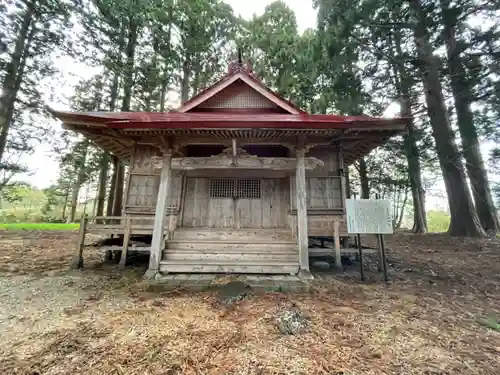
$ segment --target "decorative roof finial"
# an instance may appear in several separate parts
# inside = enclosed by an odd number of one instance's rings
[[[253,72],[251,64],[249,61],[245,62],[244,63],[242,55],[244,50],[240,47],[238,47],[237,54],[237,60],[234,60],[229,63],[228,68],[228,74],[232,74],[238,71],[244,71],[249,74],[253,74]]]

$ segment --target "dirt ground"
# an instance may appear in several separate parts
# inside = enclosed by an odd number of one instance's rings
[[[68,270],[77,233],[15,232],[0,232],[0,374],[118,374],[239,374],[429,374],[500,374],[500,304],[500,239],[465,240],[448,238],[443,235],[424,235],[399,234],[387,238],[391,282],[385,285],[375,267],[375,259],[367,259],[369,280],[361,283],[356,264],[343,273],[319,273],[310,293],[298,295],[273,293],[251,296],[224,310],[217,303],[213,292],[195,293],[175,292],[156,294],[149,292],[141,278],[145,266],[132,267],[123,272],[111,264],[103,264],[94,248],[86,248],[84,271]],[[310,319],[307,330],[296,335],[283,335],[277,330],[274,318],[276,311],[297,308]]]

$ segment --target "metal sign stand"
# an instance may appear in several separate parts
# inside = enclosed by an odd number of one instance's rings
[[[385,243],[384,238],[382,234],[378,234],[379,255],[380,259],[378,260],[380,260],[379,264],[382,263],[382,270],[384,274],[384,281],[389,281],[388,274],[387,261],[385,249]]]
[[[362,282],[363,281],[365,281],[364,268],[363,261],[363,257],[361,241],[361,237],[359,233],[357,235],[357,242],[359,254],[360,268],[360,273]]]

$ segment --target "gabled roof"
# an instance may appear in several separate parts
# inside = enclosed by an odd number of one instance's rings
[[[247,85],[268,100],[272,102],[290,114],[302,114],[306,113],[291,102],[286,100],[271,90],[258,79],[248,70],[241,66],[239,66],[231,71],[223,78],[211,86],[208,87],[184,103],[176,112],[188,112],[199,106],[203,103],[212,98],[236,82],[240,81]]]

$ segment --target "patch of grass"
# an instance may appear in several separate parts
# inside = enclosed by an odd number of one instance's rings
[[[434,233],[440,233],[447,232],[448,228],[450,224],[450,217],[447,212],[439,211],[427,211],[427,218],[428,228],[429,232]]]
[[[477,320],[477,323],[483,326],[500,332],[500,322],[494,317],[489,317],[485,318],[481,318]]]
[[[44,231],[48,230],[59,231],[68,231],[75,230],[79,228],[79,223],[72,223],[68,224],[64,223],[2,223],[0,226],[0,230],[25,230]]]

